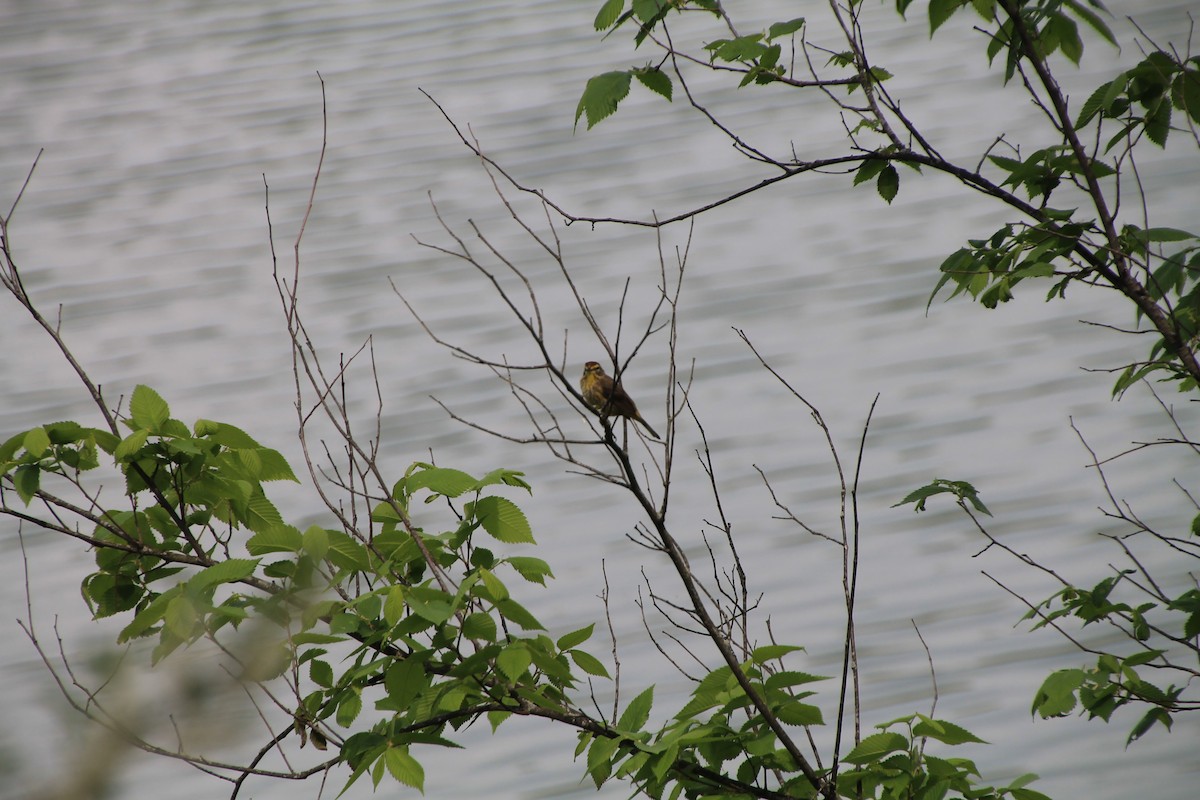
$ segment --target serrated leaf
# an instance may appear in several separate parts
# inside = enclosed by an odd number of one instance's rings
[[[608,678],[609,674],[604,664],[590,654],[585,651],[574,649],[568,652],[572,660],[582,669],[589,674],[601,677]]]
[[[493,495],[481,498],[475,503],[474,511],[483,528],[497,540],[507,543],[534,543],[531,528],[524,514],[516,504],[505,498]]]
[[[361,695],[356,688],[351,688],[344,693],[338,705],[335,717],[338,724],[342,727],[349,727],[358,716],[362,709],[362,700]]]
[[[389,666],[384,675],[384,685],[392,704],[397,708],[407,708],[417,696],[428,684],[428,678],[423,665],[419,659],[413,656],[396,661]]]
[[[963,0],[931,0],[929,6],[928,12],[930,23],[930,36],[932,36],[940,26],[946,22],[963,4]]]
[[[421,488],[427,489],[436,494],[452,498],[474,489],[478,482],[474,477],[460,470],[448,468],[428,467],[413,471],[396,484],[392,495],[399,499],[403,496],[412,496]]]
[[[652,707],[654,686],[650,685],[632,700],[620,717],[617,724],[618,729],[627,732],[633,732],[640,731],[649,719],[649,713]]]
[[[1073,63],[1078,65],[1083,53],[1083,44],[1078,31],[1078,27],[1074,21],[1059,13],[1050,13],[1047,27],[1056,39],[1064,55]]]
[[[488,593],[492,601],[497,601],[507,599],[510,595],[509,591],[504,583],[490,571],[486,569],[480,569],[478,574]]]
[[[1119,46],[1116,37],[1106,23],[1093,11],[1075,0],[1066,0],[1065,4],[1073,13],[1114,46]],[[1088,0],[1094,6],[1108,12],[1098,0]]]
[[[855,172],[855,176],[853,180],[853,185],[858,185],[877,176],[888,163],[886,160],[878,158],[869,158],[862,162]]]
[[[144,635],[162,620],[171,601],[182,592],[182,584],[168,590],[152,600],[148,606],[136,615],[133,620],[118,634],[117,642],[121,644]]]
[[[24,504],[28,506],[39,489],[41,469],[35,464],[26,464],[18,467],[14,472],[12,478],[15,490]]]
[[[410,609],[420,617],[433,623],[439,625],[445,622],[453,615],[454,609],[451,600],[451,596],[440,590],[431,588],[427,586],[414,586],[408,588],[406,600]]]
[[[782,37],[791,35],[805,25],[805,18],[795,18],[785,22],[774,23],[768,28],[767,39],[772,40]]]
[[[249,553],[255,556],[273,552],[290,552],[297,553],[303,548],[303,538],[298,529],[289,525],[279,525],[259,532],[254,535],[247,541],[246,546]]]
[[[526,609],[515,601],[510,598],[495,603],[497,608],[503,616],[526,630],[545,630],[544,626]]]
[[[613,71],[590,78],[577,106],[575,117],[576,126],[581,116],[587,115],[587,126],[589,130],[602,120],[614,113],[620,102],[628,95],[632,73],[628,71]]]
[[[302,548],[315,561],[319,562],[324,560],[329,549],[329,535],[327,531],[319,526],[313,525],[306,529],[302,536]]]
[[[586,641],[591,637],[594,630],[595,624],[593,623],[589,625],[564,635],[557,640],[556,644],[559,650],[566,651],[574,648]]]
[[[606,30],[614,24],[620,16],[624,7],[624,0],[606,0],[597,15],[594,21],[594,30],[599,31]]]
[[[877,180],[877,190],[881,197],[890,205],[898,193],[899,181],[898,173],[893,165],[887,164],[881,171]]]
[[[934,739],[950,745],[957,745],[967,743],[987,743],[961,726],[945,720],[935,720],[923,718],[913,726],[913,736],[922,736]]]
[[[788,725],[805,726],[820,725],[824,724],[821,710],[815,706],[797,701],[791,701],[778,707],[775,712],[780,721]]]
[[[42,458],[50,448],[51,444],[50,438],[44,427],[37,427],[26,432],[22,440],[21,446],[34,458]]]
[[[1035,698],[1032,711],[1044,718],[1066,715],[1077,706],[1076,692],[1086,679],[1085,673],[1078,669],[1067,669],[1054,672],[1044,681]]]
[[[1100,86],[1090,95],[1081,108],[1075,124],[1075,128],[1081,128],[1088,124],[1099,112],[1105,108],[1105,99],[1109,90],[1110,84],[1106,83]]]
[[[200,617],[190,599],[182,595],[173,598],[168,604],[164,617],[164,621],[167,628],[179,640],[187,641],[191,636]]]
[[[150,432],[144,429],[135,431],[119,443],[113,451],[113,458],[119,462],[128,460],[131,456],[141,450],[146,443]]]
[[[1193,122],[1200,123],[1200,71],[1186,64],[1176,77],[1172,85],[1172,98],[1177,107],[1186,112]]]
[[[504,648],[496,657],[497,666],[502,674],[511,681],[517,682],[532,663],[532,656],[527,647],[519,643]]]
[[[659,94],[667,99],[672,100],[673,85],[669,76],[659,68],[635,70],[634,74],[641,83],[652,91]]]
[[[144,385],[138,385],[133,391],[130,401],[130,417],[136,428],[148,430],[152,432],[159,431],[169,418],[169,408],[166,402],[152,389]]]
[[[1167,227],[1151,227],[1140,232],[1140,236],[1146,240],[1152,242],[1180,241],[1198,238],[1196,234],[1183,230]]]
[[[394,779],[403,784],[417,789],[423,792],[424,774],[422,765],[410,755],[406,746],[392,747],[385,751],[383,758],[388,771]]]
[[[496,622],[491,615],[483,612],[478,612],[468,615],[462,622],[462,634],[469,639],[476,639],[491,642],[496,640],[498,630]]]
[[[383,613],[385,621],[391,626],[397,625],[404,616],[405,606],[404,591],[402,586],[394,585],[387,590],[383,606]]]
[[[1172,108],[1170,103],[1164,99],[1159,101],[1155,109],[1145,118],[1145,129],[1147,137],[1154,143],[1161,147],[1165,147],[1166,140],[1170,131]]]
[[[309,665],[309,677],[316,684],[325,688],[331,688],[333,685],[333,674],[332,669],[328,662],[320,660],[312,660]]]
[[[751,660],[755,663],[760,665],[772,660],[778,659],[785,655],[794,652],[801,651],[805,648],[799,646],[775,644],[761,646],[754,649],[751,654]]]
[[[548,564],[540,558],[521,556],[513,556],[505,559],[504,563],[508,564],[520,574],[526,581],[544,586],[546,577],[554,577]]]
[[[854,764],[864,764],[879,760],[889,753],[907,749],[908,741],[904,736],[893,732],[881,732],[865,738],[844,757],[845,761]]]
[[[233,558],[213,565],[204,569],[189,579],[188,585],[191,590],[198,591],[203,591],[210,587],[220,584],[238,581],[253,574],[259,563],[259,559],[249,559]]]
[[[346,534],[339,531],[329,531],[329,550],[327,554],[328,559],[339,568],[357,571],[364,571],[370,568],[370,560],[364,547]]]

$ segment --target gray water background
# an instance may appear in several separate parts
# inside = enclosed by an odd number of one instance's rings
[[[518,357],[527,347],[481,281],[462,265],[417,246],[409,234],[440,242],[427,191],[453,224],[474,218],[545,288],[551,329],[571,328],[570,363],[598,357],[552,281],[554,268],[505,219],[478,167],[417,87],[430,92],[512,172],[577,212],[643,218],[677,212],[761,178],[696,114],[635,88],[618,115],[592,132],[572,131],[571,116],[587,76],[647,59],[590,31],[596,3],[80,3],[7,1],[0,8],[0,196],[6,208],[39,148],[47,148],[12,231],[27,286],[48,311],[60,305],[67,341],[112,398],[146,381],[168,398],[174,417],[229,420],[299,463],[285,331],[271,281],[261,175],[268,176],[277,247],[286,260],[306,201],[321,135],[320,70],[329,96],[329,151],[304,250],[306,322],[330,360],[372,336],[380,365],[386,464],[396,474],[432,449],[439,462],[480,474],[502,464],[527,471],[536,494],[520,501],[558,578],[545,593],[522,593],[556,635],[600,618],[601,560],[607,565],[627,699],[654,682],[659,714],[683,704],[686,687],[648,643],[633,601],[643,566],[664,595],[678,595],[667,570],[623,538],[638,515],[616,491],[565,472],[545,451],[484,439],[448,419],[428,395],[511,432],[525,432],[523,418],[500,384],[429,343],[388,287],[389,276],[445,336],[494,356]],[[993,313],[960,301],[924,309],[940,260],[968,237],[990,234],[1008,216],[945,178],[903,173],[895,206],[835,175],[797,179],[704,216],[695,230],[683,299],[680,360],[696,362],[695,405],[705,424],[741,553],[779,638],[808,646],[793,668],[836,674],[838,563],[832,548],[777,520],[753,464],[765,469],[782,499],[818,528],[833,529],[838,511],[826,452],[805,411],[762,371],[729,328],[738,326],[823,412],[847,458],[853,455],[872,396],[881,393],[863,466],[863,555],[859,626],[869,721],[930,709],[929,667],[910,620],[918,623],[938,667],[938,710],[995,745],[964,749],[996,781],[1034,770],[1054,798],[1195,797],[1197,722],[1186,719],[1123,752],[1130,715],[1111,724],[1030,720],[1027,705],[1044,674],[1084,660],[1056,636],[1012,629],[1024,608],[980,573],[982,568],[1037,599],[1054,588],[1010,558],[988,553],[966,519],[942,502],[921,516],[890,505],[934,476],[969,479],[985,493],[993,532],[1084,584],[1099,579],[1118,554],[1090,540],[1114,529],[1095,508],[1105,501],[1069,417],[1103,455],[1171,431],[1158,406],[1139,389],[1119,404],[1107,400],[1112,376],[1079,370],[1117,366],[1140,355],[1143,341],[1077,322],[1130,323],[1124,304],[1099,292],[1072,291],[1068,303],[1043,304],[1039,285]],[[897,75],[891,90],[946,153],[972,163],[1000,130],[1019,140],[1044,125],[1019,91],[1000,91],[961,15],[931,42],[917,8],[906,25],[883,5],[867,10],[874,59]],[[493,736],[477,728],[460,737],[469,750],[423,753],[429,798],[590,796],[568,730],[518,719]],[[58,771],[87,728],[68,712],[15,621],[2,628],[0,797],[22,797]],[[77,384],[49,343],[11,301],[0,312],[0,436],[52,419],[96,420]],[[841,148],[840,125],[821,98],[778,89],[732,91],[698,74],[693,87],[759,146],[816,157]],[[576,226],[560,231],[580,284],[610,327],[627,276],[640,312],[657,282],[656,238],[647,231]],[[81,547],[26,529],[36,619],[45,637],[57,617],[71,652],[85,654],[113,631],[86,623],[77,587],[91,560]],[[1179,525],[1189,507],[1169,478],[1188,482],[1184,456],[1156,448],[1112,466],[1117,491],[1151,520]],[[1195,154],[1174,149],[1139,162],[1159,223],[1195,227]],[[227,788],[176,762],[128,756],[118,797],[223,797]],[[715,513],[701,473],[689,455],[700,440],[688,422],[681,424],[675,528],[699,560],[703,522]],[[660,426],[664,345],[657,338],[626,378],[652,424]],[[1079,94],[1139,55],[1090,42],[1082,71],[1061,64],[1064,81]],[[1183,40],[1186,4],[1113,3],[1157,38]],[[23,569],[13,524],[2,523],[4,618],[25,617]],[[802,13],[828,34],[824,5],[757,4],[743,31]],[[303,524],[328,520],[303,490],[278,488],[284,515]],[[257,781],[243,797],[317,797],[320,785]],[[230,700],[231,729],[262,730]],[[664,233],[668,252],[687,238],[680,225]],[[1175,401],[1185,426],[1196,413]],[[347,796],[369,796],[368,781]]]

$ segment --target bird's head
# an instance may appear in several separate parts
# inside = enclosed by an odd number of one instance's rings
[[[584,375],[602,375],[604,371],[600,363],[593,361],[587,361],[584,366]]]

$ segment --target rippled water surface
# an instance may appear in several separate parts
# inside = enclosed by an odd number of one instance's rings
[[[678,594],[665,567],[623,538],[637,520],[636,510],[611,488],[567,473],[546,451],[483,438],[450,420],[429,396],[514,434],[526,432],[523,414],[501,385],[431,344],[391,290],[389,277],[442,335],[496,358],[529,352],[487,285],[462,264],[417,245],[409,234],[445,245],[428,200],[432,192],[446,221],[463,228],[469,216],[539,285],[548,328],[567,330],[571,369],[598,355],[545,256],[509,222],[477,165],[418,87],[430,93],[516,176],[580,213],[646,218],[676,213],[767,176],[736,155],[719,133],[680,102],[668,105],[636,87],[619,114],[592,132],[572,131],[572,113],[587,76],[647,59],[591,32],[596,3],[395,3],[5,2],[0,9],[0,205],[7,207],[40,147],[46,148],[11,232],[28,288],[61,323],[77,355],[113,399],[145,381],[161,391],[178,419],[213,418],[236,423],[299,463],[287,342],[272,280],[262,181],[266,174],[277,250],[287,258],[307,199],[321,139],[321,73],[328,96],[329,150],[303,253],[306,322],[330,363],[371,336],[379,366],[387,466],[396,472],[433,450],[439,462],[481,474],[501,464],[527,471],[537,491],[522,502],[558,579],[543,595],[525,594],[556,635],[601,617],[602,561],[607,565],[627,699],[654,682],[660,710],[680,705],[685,688],[646,640],[634,598],[644,570],[667,598]],[[1024,608],[980,571],[1036,598],[1053,590],[1037,574],[983,548],[967,520],[936,502],[923,516],[890,506],[933,476],[969,479],[985,493],[993,532],[1080,582],[1099,578],[1117,554],[1090,541],[1113,527],[1094,509],[1105,500],[1069,419],[1102,454],[1171,431],[1156,404],[1140,392],[1112,404],[1107,369],[1137,357],[1141,343],[1077,320],[1129,325],[1128,312],[1111,296],[1075,291],[1068,304],[1042,305],[1038,286],[994,313],[961,302],[925,308],[939,261],[967,237],[990,234],[1007,217],[946,179],[907,174],[894,207],[836,175],[794,180],[703,216],[693,232],[680,321],[680,363],[695,363],[694,404],[709,437],[726,512],[777,636],[808,646],[795,668],[832,674],[838,669],[837,553],[777,519],[755,464],[791,509],[822,531],[837,526],[836,490],[823,441],[805,410],[764,371],[730,328],[739,328],[823,412],[847,460],[853,456],[872,398],[880,393],[862,474],[861,649],[870,719],[880,721],[930,707],[929,665],[910,621],[918,623],[938,668],[938,711],[996,745],[967,751],[998,780],[1032,770],[1055,798],[1195,797],[1197,724],[1189,719],[1122,752],[1129,716],[1111,725],[1031,721],[1026,708],[1045,673],[1082,660],[1058,638],[1012,630]],[[905,26],[883,5],[868,14],[875,59],[896,74],[893,92],[945,153],[974,163],[999,131],[1032,138],[1043,124],[1018,91],[1001,93],[961,19],[931,43],[919,14]],[[427,755],[427,796],[526,798],[591,794],[568,731],[515,719],[496,736],[466,731],[467,750]],[[1,796],[21,797],[85,726],[67,714],[29,644],[11,621],[2,630],[4,732],[0,734]],[[92,414],[72,375],[12,301],[0,303],[0,437],[40,422]],[[579,285],[612,335],[624,280],[631,279],[627,326],[642,325],[659,274],[655,236],[646,230],[578,225],[558,230]],[[841,125],[822,98],[773,89],[733,92],[698,74],[692,88],[759,147],[811,157],[839,152]],[[75,653],[111,634],[82,621],[77,586],[90,561],[82,549],[26,529],[37,621],[47,641],[55,614]],[[1112,467],[1118,493],[1154,521],[1186,519],[1186,500],[1168,483],[1191,463],[1154,450]],[[674,505],[678,534],[702,563],[702,533],[716,511],[692,452],[701,444],[694,423],[681,421]],[[1162,224],[1195,225],[1195,165],[1166,152],[1141,164]],[[219,797],[224,787],[177,763],[132,757],[120,797]],[[652,424],[662,423],[665,339],[658,335],[626,378]],[[9,620],[27,613],[15,526],[0,522],[3,608]],[[1183,39],[1184,4],[1113,3],[1115,15],[1135,14],[1152,37]],[[1064,82],[1081,94],[1139,54],[1093,46],[1080,73],[1063,66]],[[285,516],[300,521],[325,519],[305,492],[283,490]],[[260,782],[246,797],[317,797],[319,786]],[[772,2],[743,31],[796,15],[794,3]],[[678,225],[662,236],[668,257],[689,235]],[[240,710],[220,736],[259,724]],[[820,39],[824,5],[803,8]],[[358,407],[369,422],[370,391]]]

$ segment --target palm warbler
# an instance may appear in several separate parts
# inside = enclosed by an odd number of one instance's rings
[[[639,423],[656,439],[660,438],[656,431],[641,416],[634,402],[625,391],[620,383],[615,381],[604,372],[603,367],[598,362],[590,361],[585,364],[580,383],[581,392],[587,404],[605,418],[614,415],[634,420]]]

